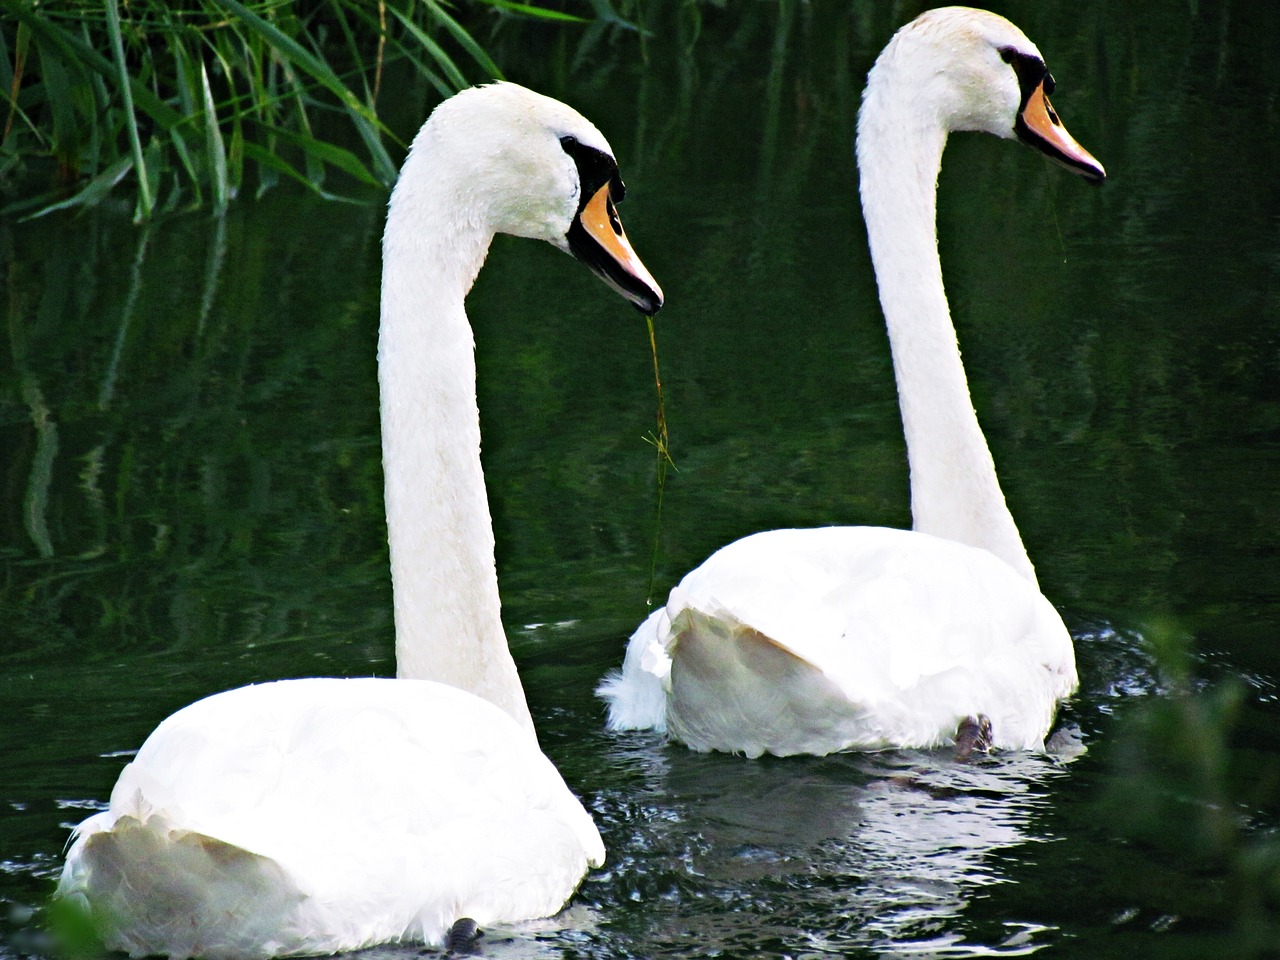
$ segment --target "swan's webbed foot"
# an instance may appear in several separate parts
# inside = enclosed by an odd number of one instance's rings
[[[985,714],[980,714],[976,717],[967,717],[959,724],[955,739],[954,757],[957,761],[966,762],[970,760],[974,753],[988,753],[992,742],[992,727],[990,719]]]
[[[484,935],[483,931],[474,920],[468,917],[461,917],[453,924],[446,937],[445,946],[446,956],[475,956],[481,953],[479,941]]]

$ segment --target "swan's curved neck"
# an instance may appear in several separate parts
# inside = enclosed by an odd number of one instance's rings
[[[463,302],[487,254],[493,233],[466,209],[463,187],[433,165],[429,144],[415,144],[392,196],[383,243],[383,272],[378,353],[385,496],[393,587],[398,677],[437,680],[472,692],[503,708],[532,733],[533,725],[501,622],[492,528],[480,458],[480,434],[473,338]]]
[[[909,460],[913,529],[990,550],[1034,583],[1035,574],[1001,490],[993,461],[972,404],[944,288],[936,236],[936,184],[947,136],[935,113],[926,116],[909,94],[873,72],[860,114],[857,149],[862,203],[881,303],[889,334]]]

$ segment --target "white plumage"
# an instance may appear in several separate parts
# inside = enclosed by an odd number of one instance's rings
[[[135,954],[232,958],[348,950],[393,939],[440,941],[458,917],[471,917],[481,924],[557,912],[589,867],[603,862],[604,848],[592,820],[530,737],[505,712],[471,694],[431,681],[369,678],[293,680],[239,688],[198,701],[169,717],[154,731],[114,786],[109,809],[81,823],[62,881],[63,895],[87,897],[97,915],[113,918],[111,946]]]
[[[1077,678],[1072,641],[1059,615],[1040,591],[974,412],[943,287],[935,230],[936,178],[949,131],[980,130],[1007,138],[1017,136],[1079,174],[1101,181],[1103,168],[1066,133],[1046,98],[1053,85],[1038,50],[1016,27],[997,15],[965,8],[929,10],[897,33],[868,76],[859,122],[858,153],[863,210],[892,351],[911,472],[913,531],[850,527],[762,532],[726,546],[685,577],[631,638],[622,670],[606,678],[598,691],[608,701],[610,728],[662,730],[695,749],[781,755],[895,747],[930,747],[952,742],[961,721],[989,718],[994,747],[1041,750],[1059,701],[1075,689]]]
[[[760,754],[823,754],[840,750],[933,746],[954,736],[959,719],[986,714],[1003,748],[1039,749],[1058,700],[1070,693],[1077,682],[1070,638],[1049,600],[992,554],[931,535],[871,526],[767,531],[731,543],[686,576],[632,637],[622,673],[602,685],[616,729],[655,727],[698,749]]]
[[[330,953],[397,941],[441,942],[456,921],[509,922],[555,914],[606,852],[593,821],[540,750],[500,619],[492,530],[481,469],[472,336],[462,304],[497,231],[544,239],[578,256],[637,306],[651,313],[662,304],[661,292],[629,246],[612,205],[622,188],[608,144],[592,124],[564,105],[509,83],[467,90],[439,106],[415,139],[392,196],[384,238],[379,367],[387,515],[395,606],[398,679],[294,679],[240,688],[193,703],[161,723],[120,775],[108,808],[77,827],[56,894],[84,911],[107,947],[140,956],[247,958]]]

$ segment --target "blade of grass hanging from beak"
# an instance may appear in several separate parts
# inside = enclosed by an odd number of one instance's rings
[[[646,437],[646,441],[654,445],[658,453],[657,476],[657,499],[655,515],[654,534],[646,601],[646,610],[652,610],[661,532],[662,510],[668,469],[677,469],[670,455],[668,429],[665,412],[665,400],[661,381],[654,328],[652,316],[646,316],[647,327],[652,359],[657,399],[656,432]]]
[[[246,37],[233,22],[229,30],[219,31],[209,48],[219,67],[227,91],[224,102],[231,105],[229,112],[230,131],[226,154],[229,190],[236,195],[243,188],[245,175],[245,122],[254,123],[267,107],[263,102],[264,95],[277,96],[274,86],[262,77],[260,69],[262,37]],[[273,172],[259,165],[258,192],[259,198],[275,181]],[[242,93],[238,88],[236,78],[238,73],[245,74],[247,91]],[[269,150],[274,146],[269,134],[266,146]]]
[[[646,316],[648,336],[651,350],[657,401],[656,423],[657,429],[656,435],[651,434],[649,438],[659,453],[660,476],[665,479],[667,467],[676,468],[670,455],[669,448],[669,436],[665,413],[665,400],[661,381],[654,326],[652,316]]]

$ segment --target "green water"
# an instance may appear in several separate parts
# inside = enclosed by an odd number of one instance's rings
[[[1059,83],[1054,106],[1112,176],[1094,190],[1017,146],[971,135],[952,139],[940,185],[940,252],[977,408],[1042,586],[1076,635],[1083,690],[1066,712],[1090,749],[1073,763],[1009,756],[967,768],[918,752],[761,762],[693,755],[648,736],[608,736],[591,690],[644,614],[656,544],[658,594],[728,539],[781,524],[908,523],[907,478],[890,361],[857,203],[850,140],[863,77],[880,46],[920,4],[676,4],[650,13],[647,40],[618,30],[580,48],[581,29],[509,23],[491,41],[509,76],[574,103],[612,140],[630,190],[621,212],[632,240],[669,297],[656,325],[675,463],[656,525],[655,401],[644,321],[570,259],[548,247],[500,237],[468,305],[476,331],[484,446],[505,619],[545,749],[596,817],[610,854],[561,919],[486,937],[491,957],[620,957],[969,955],[1158,956],[1268,955],[1280,891],[1262,887],[1280,823],[1280,589],[1280,107],[1266,66],[1280,47],[1280,9],[1268,4],[1037,4],[999,5],[1040,45]],[[393,673],[376,405],[379,206],[326,203],[280,190],[237,202],[222,223],[196,213],[137,229],[123,210],[0,225],[7,335],[0,345],[0,958],[41,950],[40,921],[70,826],[106,800],[120,767],[162,717],[195,698],[242,683],[291,676]],[[1151,641],[1188,643],[1191,700],[1152,662]],[[410,89],[394,112],[416,124],[429,104]]]

